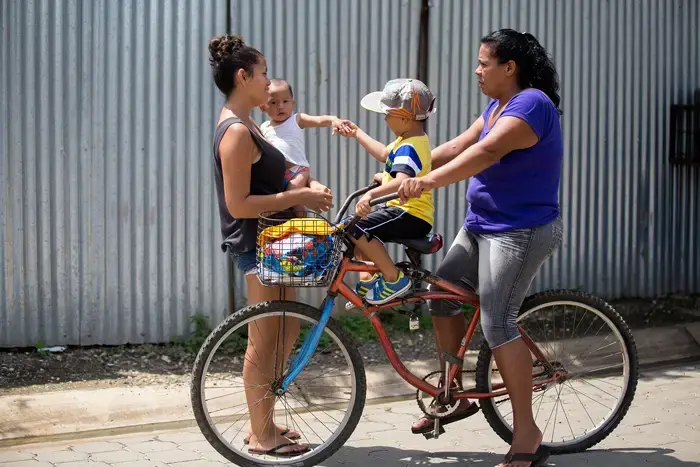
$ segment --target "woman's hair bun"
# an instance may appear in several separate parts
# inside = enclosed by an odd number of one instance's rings
[[[243,38],[237,35],[220,35],[210,40],[209,44],[210,60],[214,63],[219,63],[227,58],[235,51],[245,46]]]

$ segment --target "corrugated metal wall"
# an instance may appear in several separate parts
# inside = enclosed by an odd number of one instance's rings
[[[215,211],[211,153],[211,139],[219,102],[208,67],[207,42],[213,34],[224,31],[227,12],[223,1],[51,1],[11,0],[0,2],[1,27],[0,48],[2,111],[2,171],[0,195],[0,262],[0,346],[31,345],[41,339],[50,344],[108,344],[130,342],[161,342],[188,331],[190,314],[201,312],[222,320],[227,310],[226,262],[219,248],[219,221]]]
[[[566,230],[562,248],[545,267],[533,286],[539,290],[555,287],[580,288],[608,297],[649,297],[678,292],[700,292],[700,167],[671,167],[668,162],[670,104],[692,102],[693,92],[700,87],[700,4],[697,0],[597,0],[551,1],[547,0],[455,1],[433,0],[430,19],[430,86],[438,91],[438,111],[430,126],[431,139],[438,145],[466,129],[487,104],[487,98],[479,93],[474,72],[481,37],[494,29],[509,27],[534,34],[555,59],[561,82],[565,157],[561,196]],[[452,237],[460,225],[465,208],[463,184],[442,190],[437,196],[439,219],[436,229]]]
[[[271,75],[292,82],[300,112],[337,114],[352,119],[382,142],[392,139],[381,118],[359,108],[360,97],[392,78],[417,75],[420,0],[286,1],[231,0],[230,12],[222,0],[149,1],[7,0],[0,3],[0,102],[3,115],[0,124],[0,262],[0,346],[31,345],[43,338],[47,343],[98,344],[165,341],[188,330],[188,317],[199,311],[221,320],[227,309],[226,262],[221,252],[211,167],[211,135],[222,99],[211,82],[206,46],[211,36],[225,31],[228,14],[232,30],[266,53]],[[566,159],[561,193],[567,230],[562,250],[547,264],[535,288],[578,287],[609,297],[650,296],[676,292],[700,292],[700,169],[667,164],[669,105],[688,102],[700,84],[700,9],[696,0],[458,1],[431,0],[428,83],[438,96],[438,112],[428,127],[434,146],[463,132],[486,103],[473,77],[480,36],[495,28],[510,27],[533,32],[554,56],[561,76]],[[332,137],[328,130],[307,130],[307,148],[314,170],[335,191],[337,204],[381,168],[353,141]],[[464,183],[438,191],[436,229],[451,240],[464,219]],[[304,291],[302,299],[317,304],[321,291]],[[244,304],[242,278],[236,278],[238,305]],[[426,263],[434,268],[442,253]]]
[[[420,9],[420,0],[338,0],[328,1],[306,0],[295,1],[275,0],[231,0],[231,31],[242,36],[266,55],[269,77],[285,78],[292,86],[299,111],[315,115],[334,114],[351,119],[376,139],[389,142],[391,134],[381,116],[362,109],[358,103],[366,93],[382,88],[387,80],[401,76],[414,76],[417,70]],[[372,176],[383,168],[354,141],[337,136],[331,137],[330,128],[305,130],[308,157],[315,175],[334,191],[336,208],[330,212],[333,217],[348,194],[369,183]],[[319,305],[324,296],[323,289],[301,289],[300,300]],[[236,275],[237,304],[244,304],[245,285],[244,277]],[[256,118],[261,122],[265,117],[257,111]],[[392,248],[395,256],[399,250]]]

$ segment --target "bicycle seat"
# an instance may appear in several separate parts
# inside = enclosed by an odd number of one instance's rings
[[[392,240],[393,243],[401,244],[410,249],[426,255],[433,254],[439,251],[443,245],[443,238],[438,232],[421,238],[399,239]]]

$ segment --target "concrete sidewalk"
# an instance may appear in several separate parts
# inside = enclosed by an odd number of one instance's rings
[[[29,442],[38,437],[49,439],[70,439],[75,437],[102,436],[106,434],[129,433],[146,430],[182,428],[195,426],[190,402],[189,387],[183,386],[166,388],[154,386],[135,388],[110,388],[86,390],[72,390],[17,396],[0,396],[0,447]],[[664,328],[634,331],[641,365],[653,365],[664,362],[688,359],[700,359],[700,346],[692,336],[693,331],[700,337],[699,327],[672,326]],[[388,364],[367,367],[368,403],[388,399],[399,400],[413,397],[415,390],[401,379]],[[412,361],[409,368],[418,375],[424,375],[435,369],[435,360]],[[473,365],[477,357],[475,352],[466,359]]]
[[[700,467],[700,402],[696,388],[700,383],[700,364],[642,372],[634,403],[620,426],[603,442],[588,452],[571,455],[550,457],[548,465],[572,467],[612,467],[641,466]],[[367,406],[359,425],[346,445],[322,465],[336,467],[364,467],[371,465],[394,467],[439,465],[449,467],[488,467],[499,463],[508,447],[489,427],[481,414],[447,427],[447,432],[437,440],[427,440],[410,432],[410,426],[419,412],[415,402],[406,401]],[[0,467],[168,467],[211,467],[231,465],[206,442],[197,428],[77,441],[36,444],[0,449]]]

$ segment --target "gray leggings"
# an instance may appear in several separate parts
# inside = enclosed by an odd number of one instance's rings
[[[520,337],[516,324],[517,315],[535,275],[545,261],[560,245],[562,236],[562,222],[559,218],[549,224],[531,229],[521,229],[495,234],[481,234],[477,235],[461,229],[436,272],[437,276],[475,292],[478,290],[481,306],[481,328],[487,342],[492,349],[508,343]],[[445,300],[437,300],[429,306],[432,316],[454,316],[461,313],[458,303]],[[431,285],[431,290],[438,289]]]

